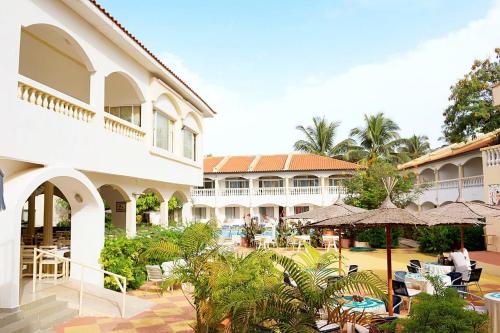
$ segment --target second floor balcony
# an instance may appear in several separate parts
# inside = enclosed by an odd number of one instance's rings
[[[483,201],[484,194],[483,179],[483,175],[479,175],[477,176],[467,177],[430,182],[428,182],[421,184],[422,188],[422,193],[418,201],[422,204],[429,202],[435,205],[439,206],[445,203],[453,202],[460,198],[467,201]]]

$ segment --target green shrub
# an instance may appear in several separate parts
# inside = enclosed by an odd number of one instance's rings
[[[459,227],[451,226],[436,226],[431,228],[419,228],[418,231],[419,251],[426,253],[440,254],[441,253],[450,251],[459,248],[460,244],[460,232]],[[484,234],[483,227],[479,226],[475,227],[467,227],[464,231],[464,247],[471,251],[483,250],[485,249],[484,242]]]
[[[392,323],[384,327],[384,332],[390,333],[394,332],[409,333],[418,333],[422,332],[429,333],[453,333],[457,332],[464,333],[473,333],[486,332],[487,326],[488,316],[484,314],[480,314],[474,311],[465,309],[467,302],[463,300],[453,288],[447,288],[433,296],[426,293],[421,293],[414,298],[412,309],[410,314],[407,318],[399,319]]]
[[[386,248],[386,230],[382,226],[377,228],[373,228],[367,229],[357,233],[356,238],[359,241],[364,242],[368,242],[371,247],[376,248]],[[392,239],[392,247],[397,247],[399,244],[399,239],[401,235],[401,232],[399,228],[393,228],[391,233]]]

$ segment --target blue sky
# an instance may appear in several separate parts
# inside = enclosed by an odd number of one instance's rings
[[[306,0],[198,1],[164,1],[158,0],[138,1],[100,0],[102,4],[155,53],[161,57],[219,111],[219,116],[207,122],[205,152],[216,154],[251,154],[288,152],[298,135],[294,128],[297,124],[307,123],[312,116],[317,115],[342,122],[338,140],[342,139],[352,127],[360,125],[363,113],[385,112],[400,124],[403,135],[427,134],[434,145],[438,144],[448,87],[465,72],[474,58],[492,55],[493,47],[500,46],[500,32],[496,23],[500,9],[499,1],[441,0],[365,0],[313,1]],[[423,108],[432,118],[433,126],[428,126],[429,119],[415,123],[411,118]],[[397,90],[406,86],[410,90],[417,90],[414,95]],[[413,95],[421,102],[409,108]],[[408,76],[401,75],[405,70],[404,61],[408,66]],[[227,136],[234,138],[228,143]]]

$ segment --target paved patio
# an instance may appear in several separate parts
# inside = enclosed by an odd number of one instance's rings
[[[140,333],[152,332],[169,333],[192,332],[191,326],[194,320],[194,311],[179,289],[161,296],[152,289],[146,293],[144,285],[141,289],[129,293],[156,303],[154,307],[129,319],[123,319],[100,317],[86,317],[76,318],[53,329],[58,333],[99,333],[103,332]],[[480,283],[484,293],[492,291],[500,291],[500,262],[490,258],[496,258],[497,253],[479,253],[472,253],[471,257],[478,260],[478,266],[484,268]],[[371,270],[385,280],[386,276],[386,269],[385,250],[377,250],[373,252],[352,252],[343,250],[347,263],[359,265],[360,270]],[[410,259],[418,259],[422,261],[434,261],[435,257],[419,253],[412,249],[394,249],[393,254],[393,270],[406,270],[406,266]],[[297,252],[280,250],[282,254],[291,255]],[[470,287],[474,294],[478,292],[474,287]],[[238,249],[242,252],[248,252],[248,249]],[[485,262],[480,260],[484,258]]]

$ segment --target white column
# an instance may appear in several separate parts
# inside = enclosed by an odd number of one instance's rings
[[[325,206],[325,198],[326,194],[325,183],[325,177],[320,177],[320,183],[321,189],[320,187],[321,195],[321,206]]]
[[[183,224],[186,222],[191,222],[193,218],[192,209],[193,204],[189,201],[185,203],[184,203],[182,207],[182,222]]]
[[[36,212],[35,205],[36,205],[35,200],[35,195],[36,194],[32,193],[29,198],[28,201],[28,224],[26,232],[26,234],[30,239],[34,241],[35,227],[35,216]]]
[[[433,169],[434,171],[435,180],[434,178],[435,184],[434,183],[435,191],[435,202],[436,206],[439,206],[439,183],[438,185],[439,177],[439,172],[437,169]]]
[[[463,164],[459,164],[458,167],[458,196],[457,200],[463,200],[463,183],[464,173]]]
[[[164,226],[168,226],[168,200],[167,200],[160,203],[160,225]]]
[[[130,197],[130,202],[129,200],[126,204],[126,233],[128,237],[135,237],[136,233],[136,199],[132,194]]]
[[[287,208],[288,210],[289,201],[289,197],[290,193],[289,188],[289,179],[288,177],[284,177],[285,195],[285,205]],[[289,215],[288,212],[287,210],[287,215]]]
[[[94,123],[102,128],[104,127],[104,118],[105,96],[105,75],[101,72],[94,72],[90,78],[90,103],[92,110],[97,113],[94,117]]]
[[[249,204],[250,210],[252,209],[253,205],[254,181],[254,179],[249,179]]]

